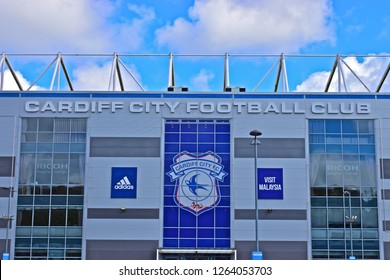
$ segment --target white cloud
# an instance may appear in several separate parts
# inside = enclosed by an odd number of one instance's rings
[[[92,53],[109,51],[111,52],[125,50],[130,51],[139,49],[142,45],[145,30],[154,18],[154,11],[143,6],[128,5],[127,7],[120,6],[123,1],[89,0],[0,0],[0,27],[0,44],[3,52],[36,52],[40,53],[49,52],[83,52]],[[122,16],[116,16],[119,11]]]
[[[370,56],[364,58],[362,62],[359,62],[356,57],[348,57],[344,58],[345,62],[368,88],[369,88],[371,92],[375,92],[379,84],[380,80],[384,74],[386,68],[390,62],[389,58],[377,56],[377,57]],[[330,75],[330,71],[318,72],[312,74],[303,82],[297,86],[295,91],[302,92],[322,92],[325,90],[326,84]],[[348,92],[367,92],[367,90],[349,69],[342,63],[341,63]],[[338,92],[338,71],[337,69],[328,92]],[[388,77],[380,91],[390,91],[390,77]],[[341,91],[345,92],[343,79],[341,81]]]
[[[197,0],[189,10],[188,15],[190,19],[178,18],[171,24],[169,23],[156,31],[156,41],[161,46],[166,46],[174,51],[189,52],[193,51],[198,52],[242,51],[287,52],[293,52],[310,43],[329,40],[333,40],[333,31],[330,21],[332,10],[328,0],[291,0],[287,1],[283,0]]]
[[[102,66],[94,64],[85,65],[82,67],[78,68],[73,71],[74,81],[73,79],[74,90],[92,90],[103,91],[112,90],[112,88],[115,84],[115,90],[120,91],[120,86],[119,81],[116,77],[115,83],[112,81],[110,82],[111,71],[112,67],[112,62],[108,62]],[[130,75],[126,70],[121,68],[121,73],[124,85],[124,91],[141,90],[137,83]],[[136,80],[142,84],[141,82],[139,73],[134,65],[126,65],[127,68],[135,78]]]
[[[204,69],[202,69],[197,75],[191,78],[191,90],[208,91],[210,91],[211,90],[209,84],[211,81],[215,76],[211,71]]]
[[[4,71],[4,82],[2,86],[3,90],[10,91],[19,91],[19,88],[10,70],[8,69]],[[31,84],[19,71],[15,71],[15,74],[23,90],[27,90],[31,85]],[[34,85],[30,90],[45,90],[44,88],[37,86]],[[0,74],[1,76],[1,71]]]

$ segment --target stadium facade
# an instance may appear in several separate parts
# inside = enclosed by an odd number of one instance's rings
[[[0,187],[0,251],[14,259],[252,259],[252,251],[261,250],[264,259],[346,259],[352,256],[358,259],[390,259],[390,94],[386,92],[330,92],[318,93],[286,92],[269,93],[247,92],[239,88],[225,87],[224,92],[195,92],[175,87],[171,82],[167,91],[98,92],[74,91],[0,91]],[[263,133],[255,139],[250,133],[255,128]]]

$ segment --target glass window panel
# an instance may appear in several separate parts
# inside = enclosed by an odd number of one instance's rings
[[[82,227],[73,226],[71,227],[67,227],[66,231],[66,235],[69,237],[82,237]]]
[[[49,243],[49,247],[52,248],[64,248],[65,246],[65,239],[63,238],[50,238]]]
[[[324,134],[309,134],[309,143],[325,143],[325,139]]]
[[[329,144],[338,144],[342,143],[341,136],[341,134],[327,134],[326,137],[326,143]]]
[[[51,199],[51,205],[66,205],[67,203],[67,196],[52,196]]]
[[[47,237],[48,235],[48,227],[46,226],[39,226],[37,227],[33,227],[33,231],[32,233],[34,237]]]
[[[325,153],[325,145],[323,144],[311,144],[309,148],[311,154],[316,153]]]
[[[45,248],[49,247],[48,246],[48,238],[33,238],[32,243],[32,247]]]
[[[373,135],[359,135],[359,143],[362,144],[375,144],[375,136]]]
[[[312,248],[315,249],[327,249],[328,247],[328,242],[325,240],[312,240]]]
[[[39,118],[38,131],[43,132],[52,132],[54,127],[54,119],[52,118]]]
[[[329,238],[332,239],[344,239],[345,237],[345,230],[343,229],[330,229],[328,230],[329,234]]]
[[[328,227],[331,228],[337,228],[344,227],[344,213],[343,209],[333,208],[329,208],[328,211]]]
[[[358,135],[356,134],[347,134],[343,135],[343,144],[358,144]]]
[[[326,205],[326,200],[327,202],[326,198],[320,198],[312,197],[311,200],[311,206],[314,207],[325,207]]]
[[[327,213],[325,208],[315,208],[311,209],[311,223],[313,228],[326,228],[327,226]]]
[[[343,145],[343,153],[346,154],[357,154],[358,152],[358,145]]]
[[[376,146],[367,144],[363,144],[359,146],[360,150],[360,153],[363,154],[375,154],[375,147]]]
[[[342,145],[334,144],[327,144],[326,147],[326,152],[329,153],[336,153],[341,154],[342,150]]]
[[[54,136],[54,142],[57,143],[66,143],[70,142],[70,137],[69,133],[55,133]]]
[[[368,133],[373,134],[374,132],[374,121],[372,120],[359,120],[359,126],[358,124],[359,132],[360,133]]]
[[[71,136],[71,142],[74,143],[86,143],[86,134],[84,133],[72,133]]]
[[[323,120],[310,120],[309,123],[309,131],[312,133],[324,133],[325,131],[325,121]]]
[[[65,226],[66,216],[66,209],[64,208],[53,208],[52,206],[51,210],[50,223],[51,226]]]
[[[66,247],[69,248],[81,248],[82,242],[83,241],[79,238],[67,238],[66,241]]]
[[[50,236],[53,237],[53,236],[56,237],[64,237],[65,235],[65,227],[57,226],[51,226],[50,229]]]
[[[47,208],[35,208],[34,211],[34,226],[48,226],[49,224],[49,209]]]
[[[377,208],[363,208],[362,211],[362,224],[363,228],[378,228],[378,212]]]
[[[68,182],[68,174],[69,166],[68,159],[69,155],[67,154],[63,154],[55,153],[57,154],[53,154],[53,162],[52,166],[53,174],[53,178],[52,183],[55,184],[67,184]]]
[[[37,133],[35,132],[30,132],[28,133],[22,133],[22,141],[21,141],[22,143],[27,142],[37,142]]]
[[[32,224],[32,208],[30,207],[18,207],[17,216],[17,226],[31,226]]]
[[[76,185],[69,185],[68,189],[69,191],[69,195],[83,195],[84,193],[84,186]]]
[[[39,133],[38,136],[38,142],[44,142],[49,143],[53,142],[53,135],[50,131],[50,133]]]
[[[325,125],[326,133],[341,133],[341,121],[339,120],[325,120]]]
[[[44,153],[46,154],[38,154],[37,156],[36,171],[36,184],[49,184],[51,183],[51,179],[52,159],[52,155],[50,154]]]
[[[379,231],[376,229],[363,229],[363,239],[379,239]]]
[[[40,186],[35,186],[34,189],[34,194],[37,195],[50,195],[50,186],[48,185],[38,185]]]
[[[35,154],[37,147],[36,143],[21,143],[21,152],[24,153],[34,152]]]
[[[327,239],[327,231],[324,229],[313,229],[312,232],[312,239]]]
[[[18,205],[33,205],[33,196],[19,196],[18,199]]]
[[[310,188],[311,192],[311,196],[326,196],[326,188],[322,187],[312,187]]]
[[[52,194],[55,195],[66,195],[67,193],[67,187],[63,185],[60,185],[56,186],[52,186]]]
[[[55,122],[55,131],[58,132],[69,132],[70,130],[70,119],[56,119]]]
[[[74,132],[86,132],[87,129],[86,124],[87,124],[86,119],[71,119],[71,131]]]
[[[20,237],[27,236],[25,237],[30,236],[31,236],[31,229],[33,229],[29,226],[17,226],[16,229],[16,236]]]
[[[56,153],[69,153],[70,148],[70,144],[68,143],[60,143],[62,144],[55,143],[53,147],[53,152]]]
[[[81,259],[81,250],[73,249],[67,249],[66,252],[66,258],[79,259]]]
[[[15,238],[15,247],[31,247],[31,238]]]
[[[36,118],[24,118],[22,121],[22,131],[37,131],[38,123],[38,119]]]
[[[70,146],[70,152],[77,153],[84,153],[85,151],[85,147],[86,147],[85,143],[80,144],[78,143],[71,143]]]
[[[58,259],[64,258],[64,251],[66,250],[60,249],[50,249],[49,252],[49,258],[60,258]]]
[[[345,247],[345,240],[330,240],[329,243],[329,248],[332,249],[344,249]]]
[[[342,129],[343,133],[357,133],[358,129],[358,121],[356,120],[342,120]]]
[[[50,203],[50,196],[35,196],[34,200],[34,204],[37,205],[49,205]]]
[[[82,219],[83,215],[82,208],[69,208],[68,211],[68,218],[67,225],[70,226],[82,226]]]

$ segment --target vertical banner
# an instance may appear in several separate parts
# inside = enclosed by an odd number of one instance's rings
[[[258,182],[258,199],[283,199],[283,168],[258,168],[257,172]]]
[[[231,248],[230,234],[230,122],[226,120],[166,120],[165,126],[164,165],[164,217],[163,248]]]
[[[111,198],[136,198],[137,184],[137,168],[133,167],[112,167],[111,182]]]

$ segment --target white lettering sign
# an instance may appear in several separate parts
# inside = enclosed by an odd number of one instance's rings
[[[182,112],[188,114],[196,113],[207,114],[228,114],[232,113],[241,114],[282,114],[303,114],[308,113],[317,114],[328,114],[332,115],[337,114],[343,115],[354,114],[371,114],[371,103],[351,102],[313,102],[307,106],[310,110],[306,111],[303,102],[261,102],[239,102],[233,101],[215,102],[211,101],[205,102],[182,102],[178,101],[174,102],[154,101],[131,101],[127,103],[119,101],[26,101],[25,106],[25,111],[29,113],[100,113],[107,112],[114,113],[125,110],[131,113],[155,113],[159,114],[164,112],[173,114],[178,112]]]

